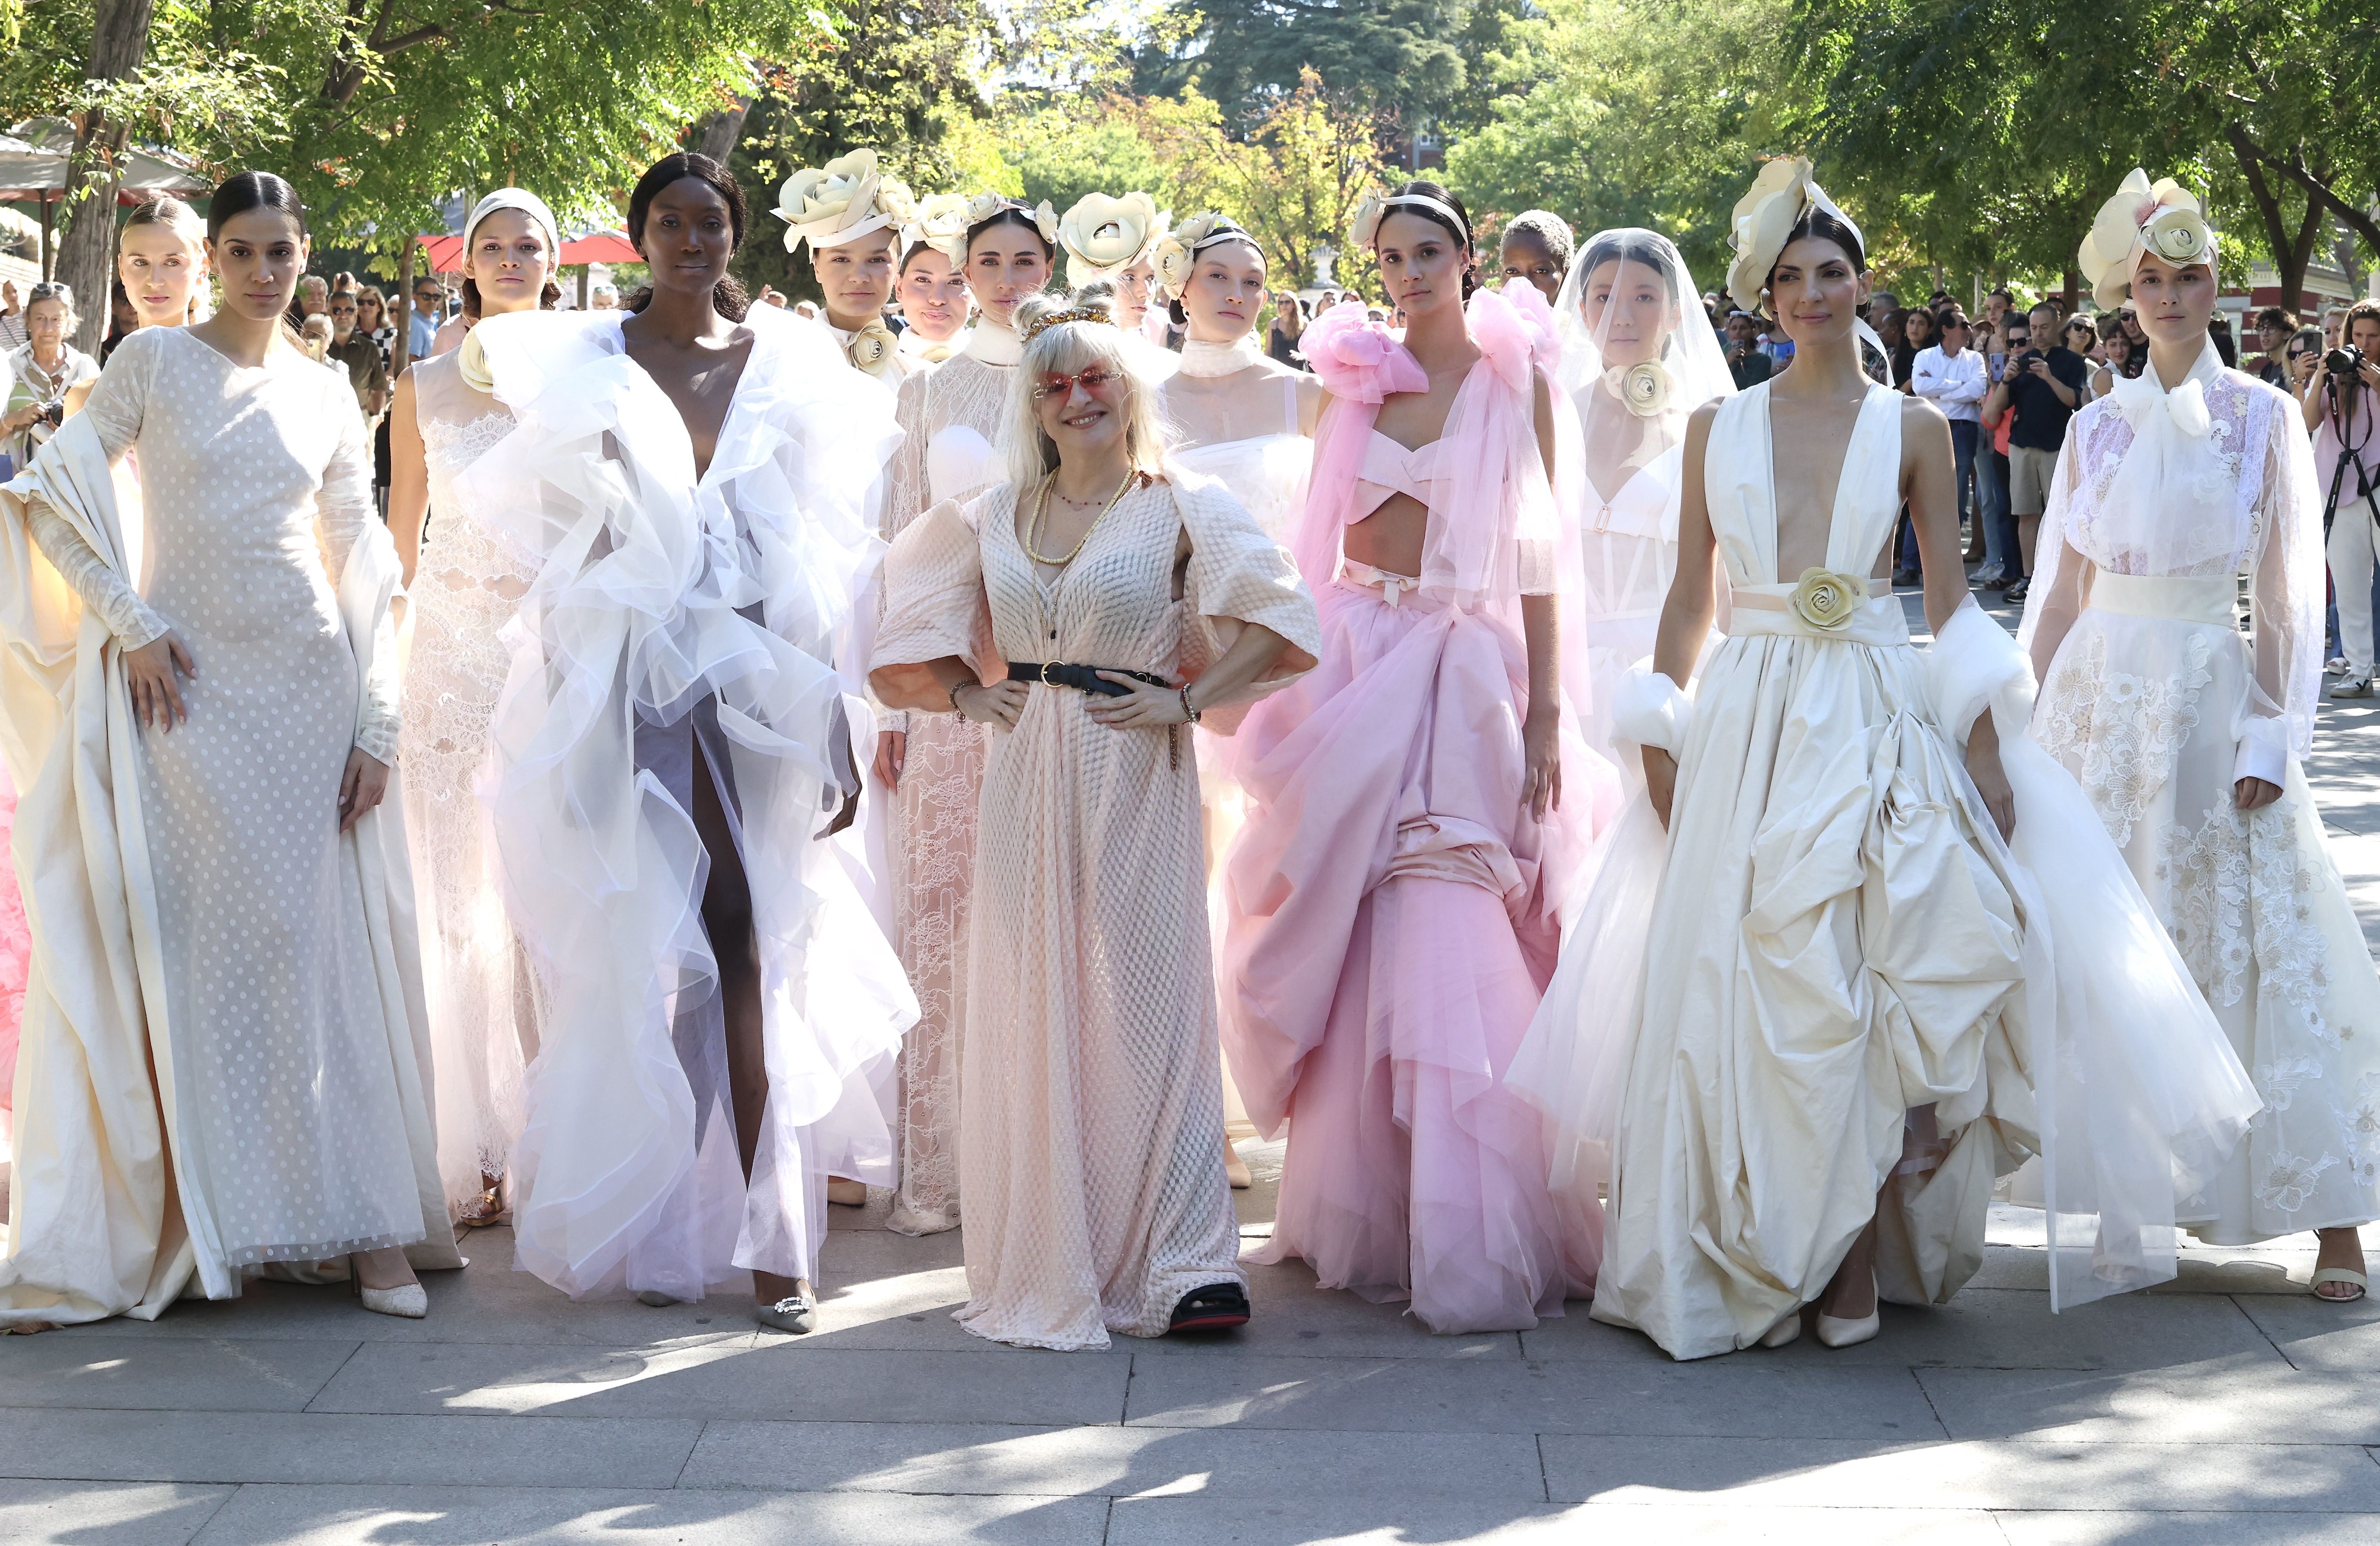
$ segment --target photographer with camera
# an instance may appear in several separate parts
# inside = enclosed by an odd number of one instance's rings
[[[2046,301],[2033,307],[2022,325],[2008,329],[2008,352],[1982,410],[1982,418],[1995,423],[2012,408],[2015,420],[2010,433],[2009,506],[2018,531],[2018,549],[2026,575],[2033,571],[2034,542],[2070,420],[2087,396],[2089,367],[2083,358],[2058,342],[2063,323],[2058,309]],[[2008,601],[2022,602],[2030,590],[2028,581],[2020,579],[2007,590]]]
[[[0,448],[12,459],[14,470],[21,471],[63,420],[67,389],[99,375],[97,361],[66,343],[78,323],[71,289],[64,284],[43,282],[31,285],[25,305],[27,342],[6,357],[14,384],[7,395],[5,416],[0,416]]]
[[[2316,469],[2325,498],[2324,512],[2327,554],[2338,618],[2340,651],[2348,664],[2347,676],[2329,691],[2332,699],[2368,698],[2374,693],[2374,645],[2372,591],[2375,522],[2380,522],[2380,446],[2374,445],[2374,394],[2380,387],[2380,302],[2366,299],[2349,307],[2342,323],[2338,345],[2327,350],[2303,387],[2301,401],[2308,428],[2313,432]]]

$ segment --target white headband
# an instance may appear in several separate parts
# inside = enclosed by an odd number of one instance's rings
[[[1357,249],[1367,249],[1375,246],[1378,227],[1388,212],[1392,208],[1407,207],[1429,210],[1442,215],[1460,231],[1469,233],[1469,222],[1451,205],[1432,196],[1410,193],[1384,196],[1368,196],[1358,205],[1351,221],[1350,236]]]
[[[464,251],[468,255],[476,228],[490,214],[503,209],[515,209],[528,214],[543,235],[555,262],[559,261],[560,245],[557,224],[550,209],[542,200],[533,193],[517,188],[504,188],[487,194],[473,206],[463,230]]]

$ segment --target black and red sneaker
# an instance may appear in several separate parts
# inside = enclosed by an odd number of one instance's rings
[[[1232,1330],[1248,1323],[1252,1310],[1244,1286],[1234,1282],[1222,1282],[1199,1287],[1181,1299],[1172,1313],[1168,1334],[1182,1333],[1207,1333]]]

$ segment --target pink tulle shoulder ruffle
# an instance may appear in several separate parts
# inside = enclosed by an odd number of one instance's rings
[[[1540,292],[1526,280],[1510,280],[1501,292],[1484,288],[1474,294],[1465,310],[1472,340],[1508,386],[1517,392],[1528,384],[1532,366],[1541,366],[1549,377],[1558,371],[1561,350],[1553,312]]]
[[[1371,320],[1364,304],[1349,300],[1329,310],[1308,326],[1298,347],[1332,396],[1377,405],[1392,393],[1427,391],[1427,374],[1383,323]]]

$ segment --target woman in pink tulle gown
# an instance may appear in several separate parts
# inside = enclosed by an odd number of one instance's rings
[[[1548,379],[1552,317],[1533,290],[1476,294],[1468,217],[1438,184],[1412,183],[1358,212],[1354,240],[1376,251],[1386,285],[1410,323],[1402,343],[1350,304],[1319,318],[1302,346],[1335,399],[1323,419],[1296,556],[1319,603],[1324,647],[1317,671],[1251,712],[1236,768],[1254,807],[1229,861],[1224,1021],[1229,1057],[1253,1118],[1267,1134],[1291,1130],[1274,1236],[1256,1260],[1306,1260],[1322,1282],[1380,1301],[1405,1300],[1433,1332],[1528,1328],[1591,1280],[1598,1238],[1591,1217],[1560,1210],[1550,1194],[1541,1119],[1500,1082],[1556,958],[1559,889],[1586,836],[1583,746],[1564,759],[1557,607],[1560,519],[1550,481],[1560,394]]]

